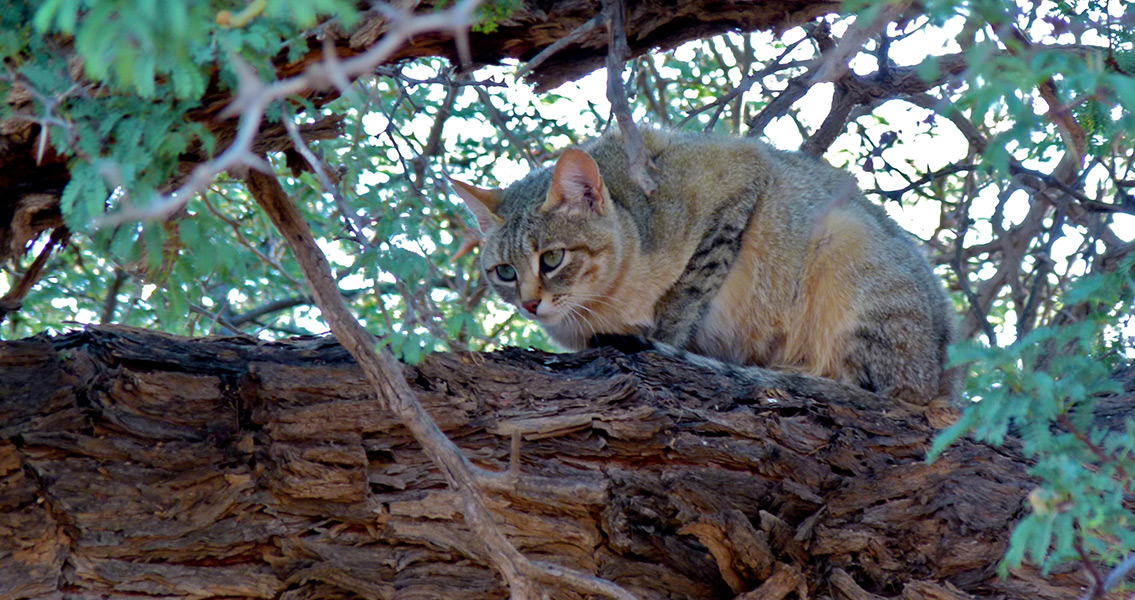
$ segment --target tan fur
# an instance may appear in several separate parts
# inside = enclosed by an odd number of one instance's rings
[[[571,349],[582,349],[595,333],[644,334],[678,344],[700,354],[737,364],[762,366],[830,378],[917,403],[956,393],[956,377],[944,369],[945,348],[954,336],[946,298],[917,247],[879,208],[863,198],[846,174],[808,157],[781,152],[753,140],[647,131],[645,137],[659,189],[648,199],[631,180],[621,138],[612,133],[582,148],[566,151],[554,169],[539,170],[501,193],[455,184],[486,234],[481,259],[490,280],[502,297],[539,321],[553,339]],[[543,264],[562,251],[563,263],[552,269]]]

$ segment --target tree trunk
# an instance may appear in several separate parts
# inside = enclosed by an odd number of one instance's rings
[[[1044,578],[1030,568],[999,579],[995,569],[1032,483],[1014,451],[962,441],[931,465],[923,457],[945,412],[874,411],[746,387],[725,377],[648,352],[625,355],[611,348],[564,355],[510,349],[492,354],[437,354],[403,372],[439,425],[477,464],[520,471],[512,490],[493,493],[496,514],[517,547],[531,557],[567,565],[614,581],[643,598],[1079,598],[1084,580],[1076,570]],[[508,593],[462,522],[459,501],[399,423],[373,401],[360,371],[338,344],[323,338],[276,344],[237,338],[194,340],[120,327],[106,327],[0,345],[0,598],[48,597],[503,598]],[[573,591],[549,590],[553,598],[579,598]]]

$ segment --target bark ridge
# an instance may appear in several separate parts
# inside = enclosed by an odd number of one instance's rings
[[[566,355],[509,349],[492,354],[437,354],[403,372],[435,420],[476,464],[508,470],[514,437],[519,440],[519,479],[514,489],[493,493],[495,513],[518,548],[530,556],[601,575],[646,598],[1077,598],[1083,581],[1076,571],[1042,578],[1027,568],[1002,581],[994,571],[1030,488],[1023,460],[1011,451],[963,442],[932,465],[922,460],[941,414],[883,412],[789,396],[778,390],[758,390],[650,352],[626,355],[610,348]],[[342,348],[324,337],[271,344],[244,338],[191,339],[121,327],[94,328],[0,345],[0,598],[84,596],[306,598],[505,598],[507,593],[460,517],[460,502],[400,424],[373,401],[361,372]],[[579,598],[572,592],[556,591],[553,598]]]

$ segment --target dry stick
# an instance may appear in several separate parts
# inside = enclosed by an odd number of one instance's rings
[[[118,294],[127,277],[126,273],[121,268],[115,268],[115,275],[111,284],[106,293],[100,315],[99,322],[104,324],[112,322],[113,317],[118,305]]]
[[[363,232],[364,224],[359,215],[343,197],[338,188],[331,180],[323,166],[323,161],[315,155],[302,138],[295,123],[294,117],[285,114],[283,121],[294,147],[307,162],[316,175],[324,192],[331,195],[353,239],[365,249],[369,250],[374,248]]]
[[[0,323],[2,323],[8,314],[16,311],[21,308],[23,300],[39,279],[48,259],[57,246],[66,243],[70,235],[69,229],[64,226],[55,228],[47,243],[33,262],[25,272],[17,284],[10,289],[0,300]]]
[[[606,595],[621,600],[635,600],[634,596],[609,581],[558,566],[529,561],[509,542],[493,519],[482,492],[482,487],[499,487],[509,478],[507,473],[493,473],[476,467],[440,429],[419,402],[402,377],[400,367],[387,349],[376,350],[376,340],[350,313],[331,274],[328,262],[314,240],[308,224],[274,176],[251,170],[246,177],[249,191],[288,242],[299,263],[318,306],[335,336],[360,365],[383,405],[397,416],[441,472],[450,487],[457,491],[463,502],[463,515],[468,525],[482,543],[492,562],[502,574],[514,600],[536,599],[545,596],[537,581],[565,584],[583,592]]]
[[[527,63],[517,70],[515,76],[518,80],[532,71],[553,55],[569,45],[574,43],[593,31],[605,21],[605,15],[601,12],[566,36],[558,40],[541,51]]]
[[[689,112],[677,125],[683,125],[699,114],[713,108],[723,106],[747,91],[756,83],[772,74],[795,67],[802,66],[802,62],[780,63],[784,58],[807,38],[803,38],[791,44],[771,63],[763,69],[747,76],[734,88],[721,97],[710,103]]]
[[[836,84],[829,112],[821,125],[800,147],[800,152],[820,158],[826,150],[845,129],[853,108],[860,105],[865,99],[852,84],[851,78],[846,78]]]
[[[919,188],[940,178],[953,174],[965,171],[971,171],[978,168],[977,163],[955,163],[930,173],[917,180],[911,182],[904,187],[892,190],[884,190],[880,188],[874,188],[871,192],[896,201],[901,203],[902,196],[911,191]]]
[[[394,413],[407,427],[440,469],[448,484],[459,491],[465,505],[465,519],[483,542],[516,597],[527,598],[537,591],[520,571],[519,563],[524,560],[489,518],[487,508],[476,483],[475,468],[429,417],[401,377],[399,366],[386,350],[375,352],[376,341],[370,333],[360,326],[350,313],[331,274],[326,258],[316,244],[307,223],[274,176],[250,170],[245,178],[249,191],[288,242],[300,265],[317,304],[339,342],[352,354],[360,365],[383,405]]]
[[[206,195],[202,195],[202,201],[210,213],[228,225],[232,230],[239,244],[251,252],[265,264],[271,267],[286,278],[296,287],[302,287],[303,284],[290,274],[284,266],[263,252],[245,236],[241,230],[243,225],[215,207]],[[222,197],[232,202],[224,193],[217,190],[213,191]]]
[[[221,115],[222,119],[240,114],[240,123],[234,141],[221,155],[194,168],[186,182],[173,193],[156,198],[147,206],[132,206],[93,220],[94,228],[105,228],[132,221],[168,218],[182,208],[189,200],[213,181],[218,174],[232,168],[248,166],[266,171],[271,168],[251,151],[267,107],[276,101],[311,89],[332,87],[340,76],[357,77],[367,74],[391,57],[407,39],[422,33],[445,30],[458,34],[472,23],[477,0],[461,0],[451,8],[434,14],[410,16],[390,10],[386,11],[393,21],[391,29],[379,42],[362,54],[329,66],[321,62],[310,65],[301,74],[269,84],[262,83],[250,67],[234,58],[234,64],[240,78],[237,96]]]
[[[508,127],[507,121],[501,113],[495,106],[490,95],[482,87],[474,87],[475,90],[491,120],[504,137],[517,149],[527,162],[530,168],[535,169],[539,168],[540,162],[534,158],[528,149],[527,145],[517,137],[513,131]]]
[[[755,137],[761,135],[764,129],[775,119],[787,113],[790,107],[811,89],[810,80],[820,65],[820,59],[815,59],[806,72],[789,80],[786,87],[753,118],[747,124],[749,130],[746,137]],[[830,37],[830,32],[827,24],[822,22],[808,31],[808,37],[814,40],[821,53],[825,54],[834,47]]]
[[[1017,337],[1023,337],[1034,328],[1033,320],[1043,295],[1047,298],[1048,294],[1042,294],[1042,287],[1047,281],[1048,275],[1056,264],[1051,258],[1051,251],[1054,243],[1058,238],[1063,237],[1063,227],[1066,214],[1067,200],[1058,206],[1050,227],[1047,228],[1047,237],[1041,249],[1033,252],[1036,262],[1032,275],[1033,279],[1024,307],[1020,311],[1017,321],[1018,332]]]
[[[848,29],[839,42],[836,47],[825,53],[820,64],[813,70],[813,74],[808,83],[809,87],[818,83],[835,81],[841,78],[847,69],[847,64],[852,55],[858,52],[870,37],[882,30],[892,21],[900,17],[910,5],[910,0],[904,0],[893,4],[889,4],[880,9],[873,19],[867,24],[862,24],[859,19]],[[880,64],[881,69],[886,68]]]
[[[996,333],[985,312],[982,311],[979,298],[972,288],[965,270],[962,255],[965,236],[970,227],[969,212],[973,198],[973,194],[967,194],[964,200],[957,208],[956,220],[959,228],[955,238],[955,246],[951,266],[957,276],[960,289],[967,299],[973,318],[985,334],[991,347],[997,345],[997,338]]]
[[[1048,105],[1048,115],[1058,130],[1068,150],[1074,153],[1078,164],[1082,162],[1087,152],[1087,136],[1085,130],[1077,121],[1069,108],[1058,98],[1055,80],[1050,77],[1038,84],[1038,92]],[[1027,50],[1031,50],[1033,45],[1030,39],[1015,26],[1011,26],[1008,33]],[[1011,44],[1005,44],[1010,52],[1016,54]]]
[[[624,29],[625,11],[625,0],[604,0],[608,31],[608,51],[606,59],[607,77],[607,96],[622,133],[630,164],[629,173],[632,180],[649,196],[658,188],[648,170],[652,166],[647,155],[643,138],[633,120],[622,79],[624,63],[629,53]]]
[[[434,121],[418,156],[410,160],[416,180],[416,185],[420,190],[425,187],[426,170],[430,158],[436,155],[442,148],[441,140],[445,125],[452,114],[460,89],[460,80],[447,79],[444,85],[447,93],[438,108]]]

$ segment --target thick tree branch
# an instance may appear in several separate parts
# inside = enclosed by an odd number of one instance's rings
[[[746,384],[649,351],[628,356],[609,348],[571,355],[511,350],[490,354],[440,353],[396,371],[444,430],[481,464],[513,475],[490,482],[492,509],[514,542],[539,561],[540,581],[562,569],[601,574],[646,598],[680,597],[701,600],[805,597],[971,600],[1079,600],[1089,580],[1078,570],[1042,573],[1028,565],[1001,578],[995,570],[1034,481],[1013,445],[997,449],[963,440],[930,464],[924,453],[945,415],[827,402]],[[379,406],[363,369],[329,338],[270,343],[246,338],[187,339],[124,327],[91,327],[65,335],[0,344],[0,504],[0,556],[0,596],[328,598],[500,599],[508,594],[461,514],[461,504],[397,416]],[[586,575],[565,573],[581,596],[612,591]],[[1123,423],[1132,401],[1115,398],[1115,422]]]

